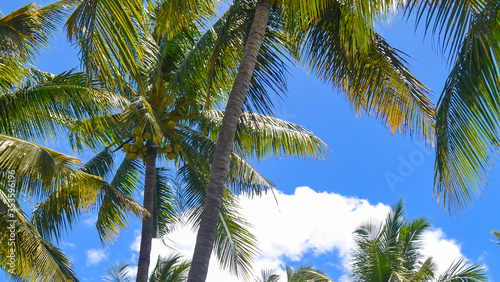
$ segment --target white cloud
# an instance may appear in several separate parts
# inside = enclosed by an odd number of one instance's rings
[[[95,225],[97,221],[97,215],[93,215],[91,216],[90,216],[84,219],[83,222],[87,227],[95,227]]]
[[[62,244],[60,245],[74,248],[76,245],[73,243],[65,241],[64,241],[60,243]]]
[[[445,271],[451,266],[453,262],[463,257],[463,255],[460,250],[461,246],[453,239],[447,239],[445,233],[440,229],[433,229],[435,230],[426,231],[423,235],[424,245],[422,251],[423,254],[427,256],[432,256],[433,260],[437,265],[437,275],[441,274]]]
[[[343,263],[342,267],[346,272],[349,259],[349,252],[354,243],[352,232],[361,224],[369,220],[383,220],[391,207],[381,204],[372,205],[367,200],[348,197],[333,193],[317,192],[308,187],[298,187],[293,195],[287,195],[279,191],[275,191],[276,200],[272,194],[251,199],[244,197],[240,198],[241,214],[255,227],[252,231],[257,237],[261,251],[260,259],[254,263],[255,273],[260,273],[260,269],[283,268],[286,261],[299,261],[307,254],[319,255],[329,253],[334,253],[339,256]],[[441,271],[446,270],[452,261],[461,257],[460,245],[452,239],[447,239],[445,234],[438,228],[425,233],[424,237],[426,241],[424,253],[433,256]],[[192,257],[196,235],[190,228],[186,227],[174,231],[166,241],[168,247],[159,240],[154,240],[152,248],[151,261],[155,262],[159,254],[165,256],[175,249],[186,258]],[[207,282],[224,281],[238,281],[235,277],[219,269],[216,260],[212,256]],[[138,244],[141,234],[137,234],[136,240],[132,245],[131,249],[138,251]],[[347,280],[347,275],[342,277]]]
[[[92,265],[98,264],[100,262],[108,258],[108,254],[106,254],[104,250],[100,249],[88,249],[90,250],[86,250],[87,260],[87,266]]]

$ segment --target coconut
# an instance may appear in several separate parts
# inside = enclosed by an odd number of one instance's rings
[[[172,149],[171,145],[168,145],[164,147],[164,152],[168,153],[172,152],[173,149]]]
[[[169,129],[174,129],[176,127],[176,123],[173,121],[171,120],[166,123],[166,127]]]
[[[176,154],[172,152],[171,152],[167,154],[167,158],[170,160],[173,160],[175,158]]]
[[[123,144],[122,148],[125,152],[129,152],[131,145],[130,143],[126,143],[124,144]]]
[[[180,152],[181,148],[181,146],[177,144],[176,144],[173,149],[174,149],[175,152]]]
[[[147,132],[142,135],[142,136],[144,140],[150,140],[151,138],[151,133]]]
[[[137,152],[138,149],[136,145],[134,143],[130,148],[130,152],[133,153]]]
[[[137,148],[138,150],[143,148],[144,146],[142,142],[140,142],[138,143],[136,139],[136,142],[134,144]]]
[[[141,136],[137,136],[139,137],[136,137],[135,141],[136,145],[138,143],[142,144],[144,142],[144,138]]]

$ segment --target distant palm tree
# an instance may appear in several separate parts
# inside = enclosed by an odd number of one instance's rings
[[[423,245],[423,232],[430,228],[430,222],[424,218],[418,218],[407,222],[404,216],[404,203],[401,201],[396,204],[383,223],[372,222],[362,225],[355,231],[356,239],[356,246],[353,252],[350,274],[354,281],[367,282],[412,281],[468,281],[473,282],[488,281],[487,270],[480,265],[470,265],[462,258],[455,262],[440,276],[436,278],[436,266],[431,257],[426,257],[420,252]]]
[[[312,267],[303,266],[295,269],[287,265],[286,268],[286,276],[281,278],[279,274],[275,274],[275,271],[269,270],[263,270],[260,277],[256,277],[253,282],[280,282],[278,281],[287,282],[331,282],[331,280],[321,271]]]
[[[185,282],[187,278],[187,274],[190,266],[190,262],[181,260],[181,256],[177,254],[171,254],[171,255],[164,257],[159,256],[155,266],[150,275],[148,281],[153,282]],[[107,269],[106,274],[103,278],[105,282],[128,282],[132,281],[129,275],[129,264],[128,264],[118,262]]]

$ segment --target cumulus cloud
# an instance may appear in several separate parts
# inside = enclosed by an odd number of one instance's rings
[[[391,207],[380,203],[371,205],[367,200],[343,196],[335,193],[317,192],[308,187],[298,187],[293,195],[288,195],[276,190],[274,196],[270,194],[255,198],[240,197],[241,214],[254,226],[252,231],[256,236],[261,250],[260,257],[254,265],[257,274],[262,269],[283,268],[287,261],[300,261],[306,254],[315,256],[333,253],[339,257],[342,263],[340,268],[347,272],[350,251],[354,243],[352,232],[361,224],[369,220],[382,221],[386,216]],[[452,239],[448,239],[441,229],[434,229],[424,234],[425,241],[424,254],[433,256],[441,271],[445,271],[452,261],[461,257],[460,245]],[[187,258],[192,257],[196,235],[189,227],[177,229],[165,239],[168,247],[160,240],[154,240],[151,255],[151,261],[155,262],[159,254],[164,256],[175,250]],[[240,281],[233,276],[219,269],[216,261],[212,256],[207,282],[224,281]],[[136,240],[130,248],[138,252],[140,234],[137,234]]]
[[[90,250],[86,250],[87,260],[87,266],[98,264],[100,262],[107,259],[108,255],[104,250],[100,249],[88,249]]]
[[[452,263],[463,257],[463,255],[460,250],[460,244],[453,239],[448,239],[445,233],[440,229],[433,229],[435,230],[426,231],[423,235],[424,245],[422,251],[424,255],[432,257],[438,268],[436,272],[439,275],[446,271]]]

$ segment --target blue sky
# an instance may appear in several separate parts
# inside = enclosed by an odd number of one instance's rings
[[[394,136],[378,121],[363,114],[356,116],[346,101],[333,90],[297,68],[289,80],[289,95],[278,107],[278,117],[300,124],[311,130],[331,147],[330,158],[324,161],[285,159],[267,161],[253,164],[261,173],[278,185],[277,195],[279,208],[269,196],[258,199],[242,199],[243,214],[255,225],[255,232],[261,242],[262,256],[255,266],[267,268],[283,268],[285,263],[294,266],[306,264],[325,270],[334,281],[345,280],[347,255],[352,242],[351,232],[358,224],[373,218],[383,218],[389,207],[401,198],[406,199],[406,209],[409,217],[425,216],[432,220],[433,228],[426,236],[427,242],[425,252],[434,256],[441,268],[463,255],[475,263],[486,263],[493,281],[500,280],[500,271],[497,266],[500,259],[500,246],[491,242],[490,229],[500,229],[500,210],[498,206],[500,195],[498,172],[494,170],[480,198],[475,200],[475,206],[457,219],[450,218],[432,197],[434,156],[433,151],[408,136]],[[113,246],[102,247],[93,225],[93,217],[89,216],[61,242],[60,246],[71,257],[81,281],[100,281],[105,269],[115,261],[123,261],[136,266],[138,253],[136,247],[140,222],[135,218]],[[447,75],[447,65],[432,47],[430,38],[424,41],[421,32],[414,33],[413,25],[395,19],[392,25],[382,28],[382,35],[395,47],[407,53],[413,74],[433,91],[433,101],[437,101]],[[64,36],[58,36],[49,50],[42,53],[36,66],[45,71],[57,73],[79,66],[77,51],[67,45]],[[167,242],[189,257],[195,237],[190,230],[181,229],[173,234]],[[32,1],[0,1],[0,10],[5,14]],[[209,281],[238,281],[218,271],[214,261],[209,274]],[[154,255],[170,251],[158,241],[154,243]],[[70,153],[66,147],[59,145],[55,149]],[[39,1],[40,5],[54,1]]]

